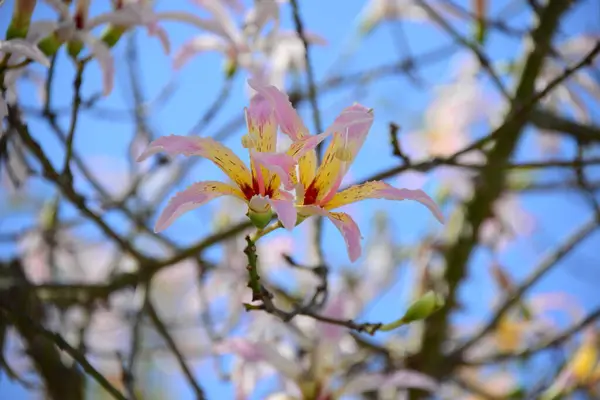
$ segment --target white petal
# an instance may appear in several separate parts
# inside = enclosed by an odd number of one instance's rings
[[[109,48],[105,44],[88,33],[79,31],[76,34],[79,39],[86,44],[100,65],[102,71],[103,81],[103,94],[106,96],[111,93],[114,83],[114,61]]]
[[[48,58],[33,44],[25,40],[21,39],[14,39],[7,41],[0,41],[0,52],[5,53],[9,53],[19,55],[30,59],[36,61],[45,66],[48,67],[50,66],[50,62]]]

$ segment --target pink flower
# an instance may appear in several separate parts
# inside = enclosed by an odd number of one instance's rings
[[[75,12],[71,14],[68,5],[59,0],[45,0],[60,14],[61,22],[46,21],[32,24],[32,27],[39,39],[48,35],[53,35],[54,47],[63,42],[69,42],[75,44],[73,48],[77,54],[77,43],[81,43],[88,47],[90,51],[99,64],[103,75],[103,94],[108,95],[112,90],[114,79],[114,61],[111,54],[109,44],[91,34],[94,29],[100,26],[109,24],[122,30],[128,29],[134,26],[146,26],[149,34],[158,37],[166,53],[170,52],[170,44],[167,34],[158,24],[158,19],[172,19],[192,23],[196,25],[204,26],[205,24],[200,20],[182,13],[163,13],[164,15],[157,14],[152,11],[151,4],[144,0],[119,1],[115,3],[115,10],[89,18],[90,0],[79,0],[76,4]]]
[[[343,235],[351,261],[355,261],[361,256],[360,231],[354,220],[346,213],[329,211],[339,207],[367,199],[414,200],[423,204],[431,210],[439,221],[444,220],[441,212],[432,199],[421,190],[399,189],[381,181],[374,181],[354,186],[338,192],[339,188],[344,177],[366,138],[374,119],[372,111],[361,105],[355,104],[343,110],[326,132],[318,135],[311,135],[285,95],[272,86],[254,88],[272,103],[281,128],[294,142],[287,153],[299,160],[298,176],[294,173],[291,178],[296,187],[296,204],[302,219],[315,215],[326,216]],[[333,139],[326,151],[322,164],[317,169],[315,147],[327,135],[333,135]]]
[[[156,232],[166,229],[179,216],[215,198],[227,195],[239,198],[248,205],[248,217],[261,229],[270,221],[273,209],[284,227],[290,231],[296,225],[297,215],[292,195],[280,188],[282,184],[288,190],[293,189],[291,177],[298,159],[304,152],[304,146],[314,146],[325,138],[323,134],[314,140],[295,146],[296,154],[275,153],[278,127],[277,105],[267,100],[267,95],[285,96],[274,87],[263,88],[251,82],[259,93],[252,98],[246,113],[248,133],[242,139],[242,145],[250,150],[250,170],[230,149],[211,138],[206,138],[171,135],[154,140],[137,160],[142,161],[153,154],[163,151],[171,155],[201,156],[210,159],[233,180],[233,185],[217,181],[198,182],[174,196],[160,216],[155,227]],[[285,125],[280,123],[283,133],[290,134]]]
[[[206,34],[200,35],[187,42],[176,55],[174,61],[175,68],[180,68],[198,53],[209,51],[216,51],[225,54],[230,62],[250,68],[252,64],[252,56],[249,42],[244,32],[236,26],[235,21],[225,7],[218,0],[195,0],[194,2],[211,13],[214,19],[209,20],[216,29],[211,29],[212,34]],[[250,10],[247,16],[247,24],[256,36],[267,22],[273,20],[278,27],[279,17],[279,5],[274,1],[269,0],[258,2],[255,9]]]

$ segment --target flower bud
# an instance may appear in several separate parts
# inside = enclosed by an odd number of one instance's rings
[[[70,56],[74,59],[76,59],[79,54],[83,49],[83,44],[82,42],[77,40],[72,40],[74,41],[70,41],[67,45],[67,51]]]
[[[402,319],[403,322],[406,323],[425,319],[438,310],[444,305],[444,300],[441,296],[432,291],[428,291],[426,294],[411,304]]]
[[[53,33],[40,41],[38,44],[38,48],[47,56],[51,56],[55,54],[61,46],[63,42],[55,33]]]
[[[255,196],[251,198],[249,204],[249,208],[247,214],[246,214],[256,228],[261,229],[265,228],[269,223],[273,217],[273,213],[267,200],[260,196]]]
[[[25,38],[28,32],[33,11],[36,5],[37,0],[15,0],[15,2],[12,19],[6,33],[6,39],[9,40],[15,38]]]
[[[122,26],[117,26],[111,25],[106,28],[102,34],[100,38],[109,48],[111,48],[116,45],[126,31],[126,27]]]
[[[226,78],[228,79],[233,77],[237,71],[237,67],[238,67],[236,60],[231,58],[227,58],[225,62],[223,67],[225,74]]]

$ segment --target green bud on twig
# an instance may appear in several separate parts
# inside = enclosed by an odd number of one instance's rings
[[[428,317],[441,308],[444,304],[444,300],[441,296],[432,291],[431,290],[411,304],[402,319],[404,323],[414,322],[412,321],[422,320]]]

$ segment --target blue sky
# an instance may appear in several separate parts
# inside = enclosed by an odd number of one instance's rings
[[[325,79],[330,68],[335,65],[334,75],[343,75],[395,62],[409,54],[422,54],[450,42],[447,36],[431,26],[412,23],[383,25],[360,43],[356,35],[357,15],[365,2],[355,0],[305,1],[300,1],[302,14],[307,28],[328,38],[329,46],[312,48],[311,57],[318,82]],[[418,128],[422,122],[422,113],[432,95],[431,91],[416,87],[404,77],[394,76],[370,85],[364,97],[357,98],[354,90],[334,90],[319,98],[324,126],[328,125],[341,109],[356,100],[375,109],[376,119],[373,128],[351,171],[352,177],[359,180],[397,164],[389,149],[387,123],[394,121],[408,131]],[[221,89],[224,82],[222,58],[215,54],[206,54],[192,60],[175,77],[175,94],[167,105],[148,117],[158,135],[187,133]],[[523,196],[524,207],[538,218],[538,228],[532,240],[514,245],[500,259],[516,278],[523,278],[545,249],[551,248],[588,217],[580,197],[570,195],[549,196],[545,194]],[[108,157],[113,160],[123,160],[133,133],[132,124],[83,112],[76,138],[76,148],[86,157]],[[598,234],[563,262],[569,268],[556,268],[533,292],[564,290],[576,294],[590,308],[600,305],[600,301],[589,282],[600,277],[600,272],[592,270],[599,260],[592,247],[600,238]],[[369,236],[369,221],[376,210],[389,212],[400,241],[410,241],[426,230],[443,230],[420,204],[368,201],[352,208],[365,237]],[[145,98],[151,99],[157,96],[172,76],[171,60],[163,54],[158,42],[139,31],[141,72]],[[472,258],[469,283],[462,288],[461,297],[468,310],[458,317],[467,321],[483,314],[492,297],[487,269],[489,257],[479,252]],[[191,243],[208,234],[211,228],[198,223],[219,205],[212,204],[191,213],[174,224],[167,234],[183,243]],[[219,115],[199,135],[213,136],[234,117],[239,115],[248,101],[244,89],[245,72],[235,77],[234,92]],[[100,106],[109,109],[124,109],[130,104],[123,42],[114,51],[117,72],[116,87],[110,97],[101,101]],[[563,24],[563,35],[592,31],[598,22],[598,5],[590,0],[578,7]],[[54,104],[58,109],[70,105],[73,68],[63,53],[54,85]],[[366,318],[390,320],[398,308],[404,306],[408,292],[400,287],[382,297]],[[332,265],[348,265],[347,257],[341,237],[331,224],[326,223],[325,232],[326,259]],[[494,59],[511,58],[522,51],[522,43],[494,34],[489,37],[485,50]],[[60,144],[55,141],[43,121],[31,118],[29,127],[55,162],[64,157]],[[419,69],[418,75],[429,85],[448,81],[451,66],[446,59]],[[170,23],[165,25],[170,35],[174,51],[198,31],[194,28]],[[208,162],[198,164],[179,190],[196,180],[219,176],[220,172]],[[209,370],[202,369],[202,380],[211,399],[229,395]],[[100,76],[93,62],[84,77],[84,97],[97,92],[100,86]],[[7,217],[0,229],[11,231],[31,222],[31,214]],[[199,12],[190,1],[159,1],[159,9],[179,9]],[[527,138],[519,149],[518,158],[531,160],[537,156],[532,140]],[[2,378],[0,391],[20,398],[25,392]],[[241,154],[240,129],[230,132],[225,142]],[[24,104],[38,104],[31,86],[24,84],[20,89]],[[41,197],[48,198],[53,192],[48,185],[35,180],[31,188]],[[0,31],[5,31],[13,1],[8,0],[1,10]],[[523,13],[509,20],[514,27],[529,25],[529,14]],[[313,132],[311,112],[306,102],[299,110]],[[118,215],[108,215],[109,221],[120,229],[124,229],[123,218]],[[284,26],[291,28],[291,10],[286,7],[283,12]],[[46,18],[50,15],[46,6],[42,5],[36,11],[36,18]],[[493,3],[491,14],[503,8],[507,1]],[[408,37],[408,48],[395,40],[400,34]],[[565,156],[573,156],[573,148],[566,144],[562,150]],[[597,105],[591,110],[596,122],[600,116]],[[471,26],[457,26],[462,33],[469,34]],[[340,55],[353,48],[351,55],[340,62]],[[186,389],[182,389],[181,399],[192,398]],[[68,113],[61,118],[61,124],[68,124]],[[0,251],[15,251],[0,244]],[[470,1],[459,1],[464,7],[469,7]],[[547,177],[561,177],[556,172]],[[294,233],[299,240],[303,235]]]

